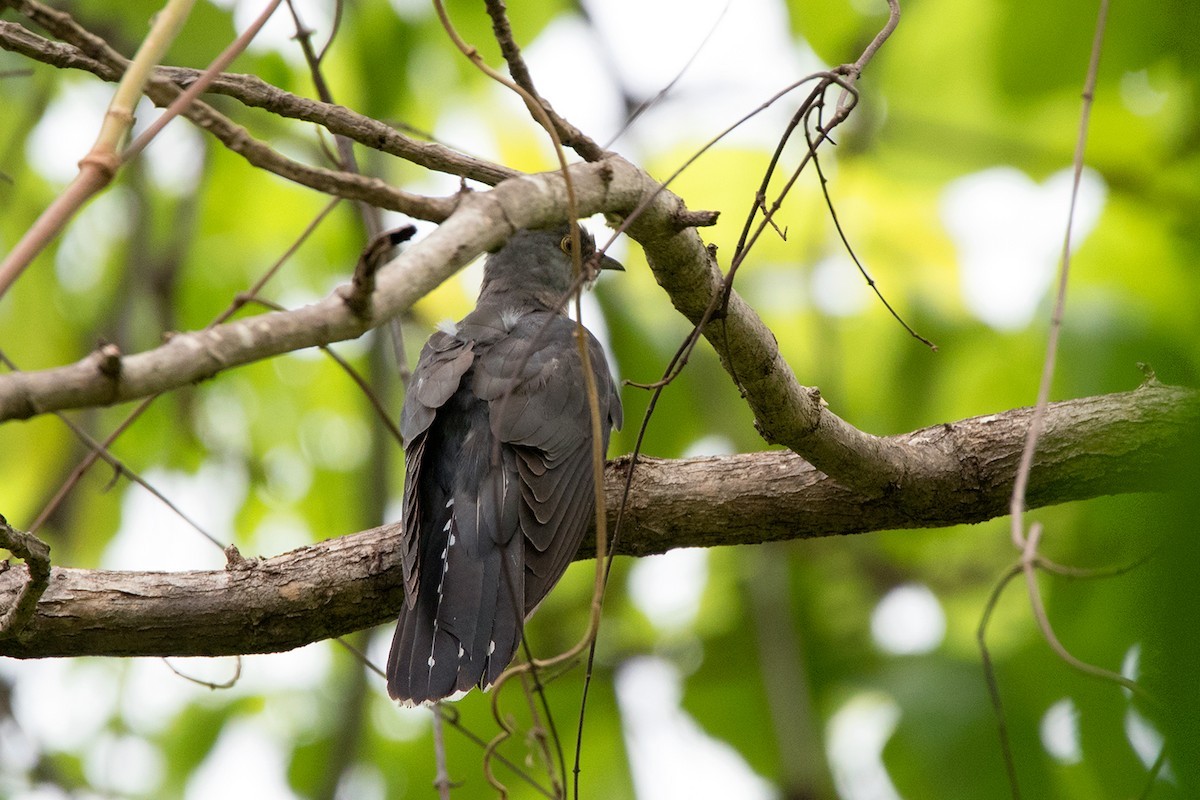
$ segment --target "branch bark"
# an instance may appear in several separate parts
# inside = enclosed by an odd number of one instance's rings
[[[114,359],[111,353],[94,353],[72,365],[50,369],[0,375],[0,422],[58,410],[114,404],[173,389],[210,377],[226,369],[295,350],[358,337],[372,327],[394,318],[479,254],[503,243],[517,228],[542,226],[563,220],[565,204],[563,178],[558,172],[510,179],[488,192],[462,194],[455,213],[425,238],[412,244],[396,259],[378,271],[368,315],[359,316],[346,304],[351,288],[345,285],[318,303],[293,310],[264,314],[198,331],[173,335],[165,345],[145,352]],[[629,162],[618,160],[573,166],[571,172],[582,213],[628,210],[658,185]]]
[[[407,268],[383,273],[369,321],[375,325],[393,317],[480,252],[498,244],[515,229],[561,221],[567,206],[563,180],[558,174],[511,178],[489,192],[452,198],[426,198],[397,191],[376,180],[278,161],[284,158],[208,107],[196,102],[187,112],[254,163],[313,187],[443,223],[436,232],[398,259]],[[121,360],[119,374],[97,371],[94,356],[59,370],[0,377],[0,421],[66,408],[113,403],[171,389],[215,374],[222,369],[299,348],[356,337],[367,329],[366,318],[350,313],[336,294],[317,305],[176,337],[166,347]],[[845,484],[875,497],[907,481],[919,467],[905,448],[854,428],[828,409],[817,389],[803,386],[782,357],[772,332],[736,292],[731,292],[721,318],[709,321],[702,331],[754,411],[757,427],[766,441],[787,446]],[[614,156],[597,163],[570,168],[580,215],[602,212],[631,215],[629,232],[643,247],[656,278],[668,293],[675,308],[698,325],[713,298],[724,294],[720,269],[695,230],[678,224],[688,213],[682,200],[630,163]],[[59,35],[74,39],[82,54],[118,71],[123,68],[121,56],[66,16],[30,1],[6,0]],[[159,80],[151,84],[151,97],[173,98],[179,87]],[[26,51],[41,52],[35,43],[22,45]],[[72,55],[71,65],[83,63]]]
[[[207,104],[194,100],[181,115],[217,138],[225,147],[246,159],[250,164],[310,188],[333,195],[369,203],[378,207],[401,212],[420,219],[441,221],[453,210],[453,198],[432,198],[403,191],[380,180],[355,173],[310,166],[286,157]],[[34,2],[7,2],[62,35],[74,38],[82,55],[73,56],[65,62],[74,67],[89,63],[104,67],[112,80],[118,79],[129,62],[102,39],[79,27],[70,16]],[[34,56],[40,49],[29,44],[38,37],[11,23],[0,22],[0,45]],[[146,96],[161,108],[169,105],[183,90],[156,71],[145,87]]]
[[[243,562],[227,570],[142,573],[55,568],[34,616],[16,638],[0,642],[0,655],[24,658],[59,656],[210,655],[280,651],[391,620],[404,600],[399,561],[389,526],[332,539],[272,558]],[[980,522],[1004,514],[1031,409],[1019,409],[931,427],[887,440],[911,451],[922,469],[883,497],[870,498],[836,483],[790,451],[674,461],[644,459],[638,466],[619,548],[623,554],[644,555],[680,547],[743,544],[884,530]],[[1200,430],[1200,392],[1151,384],[1135,391],[1052,404],[1030,486],[1029,503],[1036,507],[1116,493],[1166,489],[1175,459],[1193,452]],[[609,465],[606,489],[613,520],[629,463],[623,458]],[[0,574],[0,608],[13,603],[26,578],[17,569]]]
[[[418,166],[494,185],[518,174],[516,170],[478,158],[464,155],[440,144],[411,138],[384,123],[336,104],[322,102],[290,93],[253,75],[221,73],[205,91],[230,97],[249,107],[258,108],[282,117],[313,123],[324,127],[332,134],[347,137],[363,145],[406,160]],[[37,35],[17,23],[0,21],[0,48],[61,69],[75,69],[88,72],[105,81],[114,82],[120,79],[125,59],[114,52],[94,50],[105,53],[106,61],[91,57],[82,49],[72,44],[55,42]],[[196,80],[203,71],[191,68],[163,66],[156,69],[154,75],[184,88]]]

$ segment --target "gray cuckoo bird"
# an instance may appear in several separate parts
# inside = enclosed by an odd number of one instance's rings
[[[400,418],[407,465],[400,547],[406,602],[394,635],[386,669],[389,695],[408,706],[433,702],[474,687],[488,688],[511,662],[520,644],[524,622],[567,568],[580,544],[594,511],[591,420],[582,359],[576,341],[577,325],[563,311],[574,279],[571,238],[566,225],[549,230],[520,230],[487,259],[476,309],[457,324],[435,332],[424,346],[412,375]],[[622,425],[622,407],[601,347],[589,332],[584,331],[597,391],[604,448],[612,428]],[[595,249],[593,238],[581,229],[579,240],[585,264]],[[601,255],[599,268],[622,269],[615,260]]]

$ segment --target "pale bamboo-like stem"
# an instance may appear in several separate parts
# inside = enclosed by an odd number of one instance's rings
[[[0,264],[0,299],[44,248],[57,236],[88,200],[111,182],[123,160],[117,150],[133,125],[135,109],[146,82],[178,34],[191,11],[195,0],[167,0],[166,6],[156,16],[150,31],[119,83],[104,117],[99,134],[91,149],[79,162],[79,172],[73,180],[45,210]]]

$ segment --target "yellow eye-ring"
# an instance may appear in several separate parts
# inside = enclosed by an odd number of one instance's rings
[[[572,251],[571,235],[569,233],[564,236],[560,242],[560,249],[566,254],[570,255]]]

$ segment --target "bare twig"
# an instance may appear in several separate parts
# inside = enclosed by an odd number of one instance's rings
[[[378,270],[391,256],[394,249],[402,243],[411,239],[417,229],[411,225],[405,225],[374,236],[363,251],[356,265],[351,283],[343,295],[347,305],[355,314],[369,321],[370,301],[375,288],[375,276]]]
[[[1144,700],[1151,700],[1146,691],[1135,682],[1118,673],[1084,662],[1070,653],[1057,637],[1049,620],[1036,579],[1037,557],[1037,549],[1043,529],[1040,522],[1035,522],[1030,528],[1023,550],[1021,564],[1034,617],[1047,643],[1065,664],[1084,674],[1117,684]]]
[[[886,298],[855,252],[848,239],[839,219],[829,191],[828,182],[823,170],[808,127],[808,116],[805,118],[805,134],[824,199],[832,221],[843,246],[869,287],[891,315],[911,336],[934,351],[938,349],[934,343],[920,334],[905,321]]]
[[[995,585],[985,605],[976,634],[977,643],[980,650],[986,685],[996,718],[1002,756],[1009,784],[1011,800],[1020,800],[1021,794],[1006,716],[1001,698],[997,676],[987,643],[987,630],[993,613],[998,604],[1002,592],[1012,580],[1022,573],[1023,565],[1019,562],[1010,567]]]
[[[1064,315],[1070,263],[1072,227],[1083,167],[1090,115],[1098,73],[1108,9],[1108,0],[1101,0],[1083,94],[1083,99],[1073,163],[1073,177],[1067,224],[1064,236],[1055,302],[1048,335],[1047,350],[1040,379],[1034,416],[1031,422],[1015,483],[1010,508],[1012,541],[1018,550],[1024,549],[1024,515],[1027,487],[1039,438],[1044,424],[1044,409],[1047,405],[1054,373],[1061,328]]]
[[[51,572],[50,549],[46,543],[31,533],[15,529],[0,514],[0,547],[25,561],[28,577],[22,586],[16,598],[0,617],[0,640],[18,636],[34,615],[39,600],[48,586]]]
[[[300,46],[308,66],[313,83],[322,102],[333,105],[333,96],[321,70],[321,57],[333,43],[333,32],[320,56],[316,53],[311,42],[312,31],[302,23],[293,0],[287,0],[287,5],[296,29],[295,39]],[[347,136],[334,134],[338,154],[336,162],[341,170],[352,173],[360,173],[352,142]],[[368,241],[374,241],[382,232],[382,221],[380,211],[367,203],[359,201],[358,206],[359,214],[362,219]]]
[[[197,98],[211,83],[250,43],[277,8],[282,0],[269,0],[265,8],[238,37],[217,56],[197,79],[169,104],[164,112],[139,135],[121,155],[122,162],[126,162],[135,157],[153,140],[166,124],[177,116]]]
[[[233,673],[227,680],[219,682],[209,681],[187,674],[172,664],[169,658],[163,658],[162,660],[169,670],[179,677],[188,681],[213,690],[220,690],[229,689],[236,685],[241,676],[243,661],[241,656],[235,656],[235,665]]]
[[[455,151],[438,143],[413,139],[384,123],[341,106],[305,98],[283,90],[253,75],[223,73],[214,78],[207,92],[232,97],[248,107],[259,108],[282,117],[314,123],[333,133],[429,169],[476,180],[491,186],[519,173],[515,170]],[[111,58],[112,53],[92,48],[84,40],[66,35],[66,23],[51,23],[50,30],[76,44],[63,44],[44,39],[16,23],[0,20],[0,47],[59,68],[84,70],[106,81],[118,81],[122,73]],[[189,85],[202,74],[202,70],[172,66],[156,68],[154,75],[182,87]],[[100,58],[89,56],[88,52],[100,54]],[[124,58],[118,57],[120,63],[128,63]]]
[[[609,148],[629,130],[641,116],[654,107],[665,98],[683,77],[703,50],[722,23],[730,7],[732,0],[727,0],[704,37],[698,44],[689,58],[670,81],[649,100],[640,104],[626,119],[622,126],[613,136],[605,148]],[[613,75],[614,81],[618,80],[618,76]]]
[[[168,0],[165,9],[155,16],[151,29],[118,85],[102,123],[100,132],[91,149],[79,162],[79,173],[67,188],[47,207],[0,264],[0,298],[31,262],[67,224],[84,204],[111,181],[121,164],[117,149],[133,125],[134,109],[151,72],[175,38],[190,12],[194,0]]]
[[[31,530],[39,530],[53,514],[90,468],[108,452],[113,444],[150,406],[161,395],[157,394],[142,400],[134,410],[97,446],[91,449],[73,469],[35,519],[31,526]]]
[[[367,201],[379,207],[403,212],[420,219],[440,221],[447,217],[455,205],[455,198],[430,198],[396,189],[382,181],[352,173],[309,166],[287,158],[208,105],[196,100],[181,113],[215,137],[228,149],[240,155],[253,165],[310,188],[350,199]],[[68,15],[51,10],[32,0],[22,0],[21,11],[59,36],[75,44],[91,56],[102,61],[108,69],[121,74],[129,63],[102,39],[83,28]],[[173,82],[156,74],[146,86],[146,94],[156,105],[167,106],[179,95],[181,89]]]
[[[329,345],[319,345],[319,348],[347,374],[366,398],[376,412],[381,423],[398,445],[403,446],[403,436],[395,420],[393,412],[386,407],[375,391],[361,374]],[[278,311],[283,310],[281,306],[271,301],[255,297],[253,301],[264,307]]]
[[[450,800],[453,783],[450,778],[447,763],[443,727],[443,717],[442,706],[439,702],[432,709],[432,729],[436,769],[434,785],[441,800]]]
[[[606,156],[605,150],[589,137],[556,112],[548,101],[537,91],[514,37],[507,15],[504,0],[485,0],[485,6],[493,24],[493,32],[514,82],[539,104],[550,121],[563,145],[571,148],[587,161],[598,161]]]

